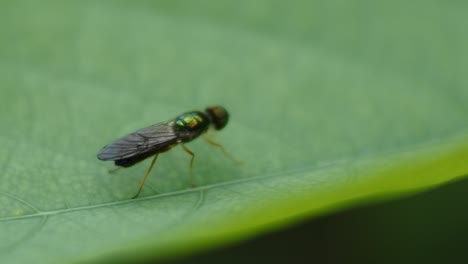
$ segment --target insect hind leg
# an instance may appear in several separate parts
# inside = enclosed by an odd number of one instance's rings
[[[108,173],[113,174],[117,172],[118,171],[124,167],[118,166],[117,166],[113,168],[108,170]]]
[[[135,196],[132,197],[132,199],[134,199],[138,197],[144,185],[146,180],[150,173],[155,163],[158,156],[158,154],[156,154],[151,163],[150,166],[144,176],[142,180],[138,191]]]

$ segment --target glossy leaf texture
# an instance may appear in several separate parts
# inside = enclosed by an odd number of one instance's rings
[[[111,1],[13,1],[0,3],[0,263],[132,262],[181,255],[230,243],[307,218],[342,208],[410,194],[468,175],[468,65],[467,4],[460,1],[248,1]],[[99,149],[113,140],[143,127],[173,118],[181,113],[217,104],[225,106],[231,114],[230,122],[221,132],[207,134],[244,163],[238,165],[201,139],[187,145],[196,155],[194,166],[196,188],[189,188],[189,156],[178,147],[161,155],[139,199],[131,200],[150,161],[109,175],[112,164],[95,159]]]

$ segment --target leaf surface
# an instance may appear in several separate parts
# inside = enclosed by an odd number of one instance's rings
[[[468,94],[466,72],[468,61],[466,3],[434,1],[361,1],[235,1],[199,1],[124,2],[84,1],[69,3],[50,1],[18,1],[0,4],[0,182],[0,263],[129,262],[178,255],[235,241],[309,217],[353,205],[406,195],[448,182],[468,174]],[[139,199],[131,200],[150,161],[109,175],[112,164],[98,161],[96,155],[100,148],[115,139],[143,127],[173,118],[183,112],[204,108],[214,104],[224,105],[231,114],[230,123],[221,131],[207,135],[244,163],[236,165],[217,149],[198,140],[187,145],[196,155],[194,166],[196,188],[189,188],[189,156],[177,148],[161,155]]]

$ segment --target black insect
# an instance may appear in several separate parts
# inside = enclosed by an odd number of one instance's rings
[[[142,180],[138,191],[133,198],[137,198],[141,191],[147,178],[153,167],[158,156],[158,154],[169,150],[176,145],[181,144],[184,150],[191,156],[190,165],[190,180],[193,187],[192,166],[195,154],[183,144],[198,137],[205,132],[206,132],[211,125],[215,130],[219,130],[225,127],[229,118],[228,112],[222,106],[214,106],[206,108],[205,112],[197,111],[187,112],[178,116],[174,119],[169,121],[159,123],[142,129],[123,137],[106,146],[97,154],[97,158],[101,160],[110,160],[114,161],[116,166],[123,167],[129,167],[150,157],[154,156],[150,166],[147,171]],[[221,145],[212,141],[204,136],[205,141],[210,144],[219,148],[228,156]]]

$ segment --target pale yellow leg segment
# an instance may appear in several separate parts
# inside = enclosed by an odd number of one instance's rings
[[[213,141],[206,137],[203,137],[204,141],[211,145],[219,148],[223,153],[226,156],[236,163],[239,164],[243,163],[232,156],[232,155],[225,151],[224,147],[220,144]]]
[[[151,163],[150,166],[147,171],[142,180],[138,191],[135,196],[132,197],[132,199],[134,199],[138,197],[144,185],[146,180],[150,173],[153,167],[158,156],[158,154],[156,154]]]
[[[195,187],[193,180],[193,176],[192,169],[193,163],[195,156],[196,155],[183,144],[182,145],[182,146],[185,151],[186,152],[190,155],[192,156],[190,163],[190,178],[191,186],[194,187]]]

